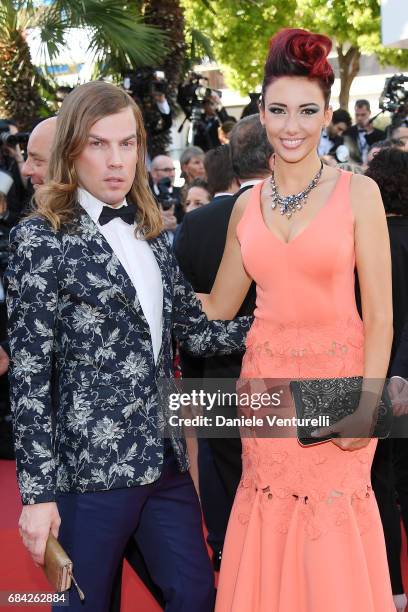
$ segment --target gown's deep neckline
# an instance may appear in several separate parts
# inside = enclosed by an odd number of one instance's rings
[[[320,218],[324,211],[330,208],[330,206],[336,195],[341,183],[343,175],[343,171],[339,170],[339,176],[326,202],[317,212],[304,229],[293,238],[287,242],[281,239],[267,224],[264,217],[262,207],[262,188],[265,181],[261,183],[261,187],[259,191],[259,208],[258,206],[262,224],[266,231],[273,237],[275,241],[282,245],[283,247],[287,247],[291,245],[303,236],[312,227],[313,227]]]

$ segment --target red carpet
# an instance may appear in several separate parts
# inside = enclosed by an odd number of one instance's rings
[[[49,592],[50,589],[41,569],[35,567],[31,560],[22,543],[17,528],[18,518],[21,511],[21,504],[17,488],[15,473],[15,464],[11,461],[0,461],[0,487],[2,500],[1,504],[0,547],[0,591],[33,592]],[[122,596],[122,612],[135,612],[135,602],[137,602],[137,612],[160,612],[161,609],[130,568],[126,567],[124,573]],[[24,610],[24,612],[37,612],[50,610],[50,606],[45,605],[27,606],[0,606],[0,610],[11,612],[15,610]]]
[[[0,591],[35,592],[45,592],[50,591],[48,584],[41,570],[34,566],[19,537],[17,526],[18,519],[21,509],[21,505],[16,482],[14,461],[0,461],[0,489],[2,493],[0,536]],[[160,612],[161,609],[131,569],[125,566],[122,594],[122,612],[135,612],[135,602],[137,602],[137,612]],[[408,572],[407,539],[403,529],[403,554],[401,559],[406,594],[408,591]],[[8,611],[19,610],[26,612],[34,612],[50,610],[49,606],[35,605],[37,606],[0,606],[0,610]]]

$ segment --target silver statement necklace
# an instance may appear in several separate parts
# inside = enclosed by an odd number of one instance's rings
[[[316,187],[321,177],[323,169],[323,162],[321,162],[321,167],[307,187],[302,191],[297,194],[286,196],[284,197],[279,194],[275,180],[273,170],[270,180],[272,191],[272,199],[271,208],[274,209],[279,206],[281,216],[282,215],[286,215],[288,219],[297,211],[301,209],[306,203],[311,190]]]

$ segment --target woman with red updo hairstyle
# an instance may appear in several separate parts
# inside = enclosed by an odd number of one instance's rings
[[[327,37],[297,29],[285,29],[273,37],[265,66],[260,115],[275,154],[272,176],[239,196],[231,217],[223,259],[211,295],[200,295],[209,318],[233,319],[254,279],[257,286],[255,320],[248,335],[239,388],[256,392],[282,390],[280,407],[268,409],[268,414],[292,418],[295,413],[288,387],[289,380],[363,377],[363,389],[355,413],[309,434],[310,446],[298,441],[296,427],[269,429],[265,415],[262,433],[242,428],[243,472],[230,518],[223,554],[216,612],[395,612],[391,589],[381,522],[370,482],[370,469],[377,441],[369,437],[388,366],[392,337],[392,311],[390,250],[384,209],[377,185],[369,178],[322,165],[317,153],[321,130],[330,124],[332,113],[329,102],[334,73],[327,59],[332,45]],[[363,321],[359,316],[355,302],[354,273],[357,267],[362,299]]]

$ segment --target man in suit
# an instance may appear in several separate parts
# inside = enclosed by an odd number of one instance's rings
[[[232,129],[230,142],[232,165],[240,187],[239,191],[232,196],[226,195],[204,207],[185,216],[175,248],[176,257],[183,272],[197,293],[210,293],[218,271],[224,249],[229,221],[235,202],[242,193],[269,176],[272,151],[258,115],[252,115],[240,120]],[[227,502],[220,507],[218,512],[220,523],[217,530],[224,535],[235,494],[241,475],[241,443],[237,429],[236,438],[224,439],[212,438],[208,440],[216,467],[224,487]],[[243,351],[226,357],[213,357],[204,359],[203,378],[238,378],[240,373]],[[238,314],[252,314],[255,304],[255,286],[253,283]],[[223,543],[223,536],[218,543],[218,548],[214,547],[214,566],[219,566]]]
[[[175,202],[171,209],[170,209],[175,217],[176,223],[181,223],[184,213],[181,203],[181,189],[174,186],[175,175],[176,173],[174,163],[171,157],[164,155],[158,155],[152,160],[150,169],[151,183],[152,190],[159,204],[162,201],[161,196],[163,196],[163,188],[160,189],[162,179],[168,179],[165,181],[165,191]]]
[[[217,93],[213,91],[203,100],[203,110],[198,121],[194,124],[195,130],[193,141],[194,146],[200,147],[204,152],[221,145],[218,130],[221,125],[230,119],[226,110],[222,105],[221,99]]]
[[[355,117],[356,123],[347,130],[344,134],[344,143],[350,151],[350,161],[364,166],[367,162],[368,151],[371,145],[377,142],[385,139],[385,132],[373,127],[372,121],[370,120],[371,110],[369,101],[364,99],[356,100],[355,107]]]
[[[390,480],[385,487],[385,491],[391,489],[393,493],[395,488],[401,517],[407,534],[408,534],[408,417],[408,318],[402,331],[398,348],[390,369],[390,380],[388,384],[388,391],[393,405],[394,421],[394,429],[390,436],[394,437],[389,441],[392,445],[392,469],[389,475]],[[398,610],[405,610],[407,603],[407,598],[403,590],[403,584],[397,589],[392,591],[400,594],[393,596]],[[399,553],[401,547],[401,536],[396,541]],[[390,507],[396,507],[395,494]],[[391,570],[391,577],[400,575]],[[399,512],[397,512],[398,519],[397,523],[399,527]]]
[[[57,117],[51,117],[39,123],[33,130],[30,135],[27,146],[27,158],[21,170],[22,175],[29,180],[35,192],[45,182],[47,173],[56,130],[57,121]],[[145,585],[161,604],[163,600],[162,593],[152,581],[145,564],[144,560],[135,544],[131,552],[130,559],[133,568]],[[8,355],[2,347],[0,347],[0,376],[8,370],[9,359]],[[116,609],[120,612],[120,593],[121,571],[118,576],[118,593],[116,596],[118,604]],[[0,420],[0,456],[2,456],[3,440]],[[8,341],[4,341],[3,345],[8,352],[9,350]],[[9,389],[7,384],[6,393],[9,398]],[[10,431],[10,440],[13,437]],[[0,384],[4,379],[0,378]]]
[[[343,134],[351,127],[351,118],[348,112],[343,109],[337,109],[333,114],[331,122],[328,127],[323,129],[322,132],[318,148],[318,152],[319,156],[330,155],[336,157],[336,152],[339,146],[344,144]]]
[[[220,202],[222,198],[233,196],[239,189],[239,184],[234,172],[231,159],[231,148],[229,144],[224,144],[207,152],[204,159],[204,167],[206,172],[208,189],[213,197],[212,203]]]
[[[37,210],[11,231],[11,255],[6,275],[11,359],[10,379],[18,478],[23,507],[19,525],[23,541],[36,563],[42,564],[49,532],[58,538],[74,564],[76,578],[85,593],[85,601],[71,588],[69,610],[107,612],[113,578],[128,538],[134,532],[150,573],[164,594],[167,611],[212,611],[214,594],[212,574],[202,535],[200,506],[189,474],[185,441],[172,433],[163,441],[162,433],[167,409],[160,402],[157,380],[172,377],[172,334],[194,354],[235,351],[243,348],[249,317],[231,322],[208,321],[175,263],[167,240],[160,234],[161,216],[149,189],[145,164],[146,142],[140,110],[127,93],[108,83],[97,81],[78,87],[63,100],[49,170],[50,184],[36,192]]]

